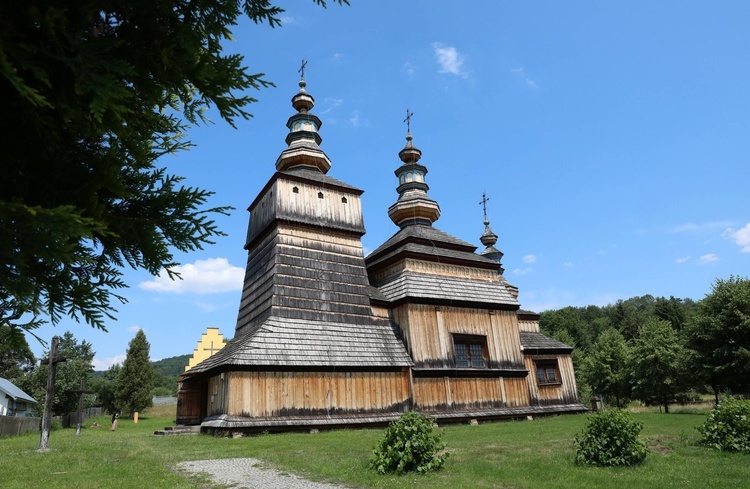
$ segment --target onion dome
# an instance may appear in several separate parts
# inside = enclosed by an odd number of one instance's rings
[[[485,257],[497,262],[497,263],[501,264],[501,260],[504,254],[493,246],[497,243],[498,237],[490,228],[490,222],[487,215],[486,207],[486,203],[489,199],[483,192],[483,198],[480,204],[482,204],[484,209],[484,222],[485,228],[484,232],[480,238],[481,243],[486,247],[480,254]],[[502,264],[497,273],[503,274],[504,270]]]
[[[314,98],[306,92],[306,83],[304,77],[304,70],[302,69],[302,77],[299,83],[300,90],[292,99],[292,106],[298,112],[289,118],[286,124],[290,131],[286,138],[288,148],[283,151],[276,162],[276,170],[285,171],[293,168],[304,167],[317,170],[324,174],[330,169],[331,163],[328,157],[319,147],[322,139],[317,132],[322,124],[319,118],[309,112],[314,106]],[[307,63],[303,61],[303,68]]]
[[[399,153],[399,157],[404,164],[395,171],[399,184],[397,191],[399,195],[398,201],[389,208],[388,214],[392,221],[401,228],[411,225],[423,225],[429,226],[440,217],[440,208],[436,201],[430,198],[427,194],[429,188],[425,181],[425,176],[428,172],[426,167],[418,163],[423,153],[413,145],[410,129],[407,129],[406,145]],[[407,124],[409,123],[412,114],[407,110]]]

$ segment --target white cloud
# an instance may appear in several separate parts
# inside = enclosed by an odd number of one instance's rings
[[[570,267],[574,266],[572,262],[567,262],[563,263],[563,266]]]
[[[513,270],[512,273],[516,275],[523,275],[528,273],[532,271],[532,269],[531,268],[519,269],[521,268],[517,268]]]
[[[128,331],[132,333],[136,333],[142,329],[140,326],[135,326],[135,325],[128,328]]]
[[[353,126],[357,126],[359,125],[360,117],[360,113],[358,110],[354,110],[356,111],[353,111],[349,121]]]
[[[671,233],[709,233],[716,232],[719,230],[724,229],[733,224],[727,221],[708,221],[710,222],[696,223],[690,222],[681,224],[675,227],[670,230]]]
[[[284,16],[279,18],[279,21],[280,19],[282,25],[289,24],[294,24],[298,23],[298,22],[295,17],[289,16]]]
[[[530,254],[523,256],[522,261],[525,263],[533,263],[537,260],[536,259],[535,255],[531,254]]]
[[[526,75],[524,68],[512,68],[510,71],[517,77],[522,80],[523,80],[526,85],[533,90],[538,89],[538,84],[533,80]]]
[[[245,269],[231,265],[226,258],[210,258],[206,260],[197,260],[193,263],[175,267],[173,271],[179,273],[183,279],[171,280],[166,271],[162,271],[154,280],[140,283],[138,287],[142,289],[159,293],[186,293],[207,294],[220,293],[241,290]]]
[[[679,265],[680,264],[687,262],[690,258],[690,256],[684,256],[686,257],[677,258],[676,261]]]
[[[414,75],[416,71],[415,67],[410,62],[406,62],[404,65],[404,70],[409,77],[410,75],[410,77]]]
[[[733,228],[727,228],[722,235],[726,238],[734,240],[737,245],[741,247],[741,252],[750,252],[750,222],[745,226],[735,231]]]
[[[719,257],[715,254],[705,254],[698,259],[699,264],[705,264],[717,261],[719,260]]]
[[[344,100],[340,98],[326,97],[323,101],[328,107],[321,111],[321,115],[328,114],[333,110],[340,106],[344,103]]]
[[[107,370],[113,365],[118,364],[122,364],[126,358],[126,354],[116,355],[117,356],[107,358],[103,360],[98,359],[94,358],[92,364],[95,370],[100,371]]]
[[[441,43],[436,42],[432,44],[435,57],[438,63],[440,73],[447,73],[466,78],[467,76],[463,69],[464,60],[455,47],[447,46]]]

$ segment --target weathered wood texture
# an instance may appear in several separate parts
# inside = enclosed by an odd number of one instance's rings
[[[178,401],[176,419],[177,425],[190,425],[199,424],[206,415],[206,404],[207,400],[206,383],[195,379],[179,382],[178,391]]]
[[[579,402],[577,393],[577,389],[572,360],[571,356],[563,354],[559,355],[549,355],[540,354],[536,355],[526,355],[524,360],[526,367],[529,371],[529,375],[526,379],[527,387],[530,394],[530,404],[535,405],[572,404]],[[534,360],[557,360],[561,383],[550,385],[538,385]]]
[[[408,405],[409,397],[408,372],[404,371],[392,372],[231,372],[221,376],[212,377],[209,382],[209,391],[212,395],[209,404],[209,414],[213,416],[222,415],[256,418],[274,416],[310,416],[358,413],[403,412]]]
[[[258,243],[258,247],[251,252],[245,277],[236,330],[237,336],[256,326],[272,315],[290,318],[358,323],[367,322],[372,316],[369,295],[369,285],[364,266],[361,241],[357,235],[329,230],[324,233],[319,229],[306,226],[280,223]]]
[[[364,234],[364,225],[359,190],[323,174],[305,170],[287,173],[309,177],[302,180],[285,178],[285,173],[276,173],[262,195],[251,204],[246,247],[265,232],[266,228],[276,220],[283,220],[309,224],[313,224]]]
[[[439,377],[435,378],[414,378],[414,401],[415,409],[430,412],[449,410],[466,410],[496,408],[504,407],[500,385],[500,378],[460,378]]]
[[[453,334],[486,336],[488,355],[488,366],[492,368],[515,369],[524,369],[517,327],[515,311],[490,311],[481,309],[435,306],[415,304],[406,304],[393,309],[392,317],[403,333],[408,349],[417,368],[455,368],[455,360],[453,345]]]
[[[518,323],[519,331],[540,333],[539,323],[538,320],[528,320],[519,318]]]
[[[529,393],[526,379],[522,378],[503,378],[503,389],[505,393],[506,405],[508,407],[521,407],[529,405]]]

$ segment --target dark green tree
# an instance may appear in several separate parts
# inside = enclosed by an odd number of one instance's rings
[[[92,363],[95,353],[92,349],[92,345],[84,340],[79,343],[70,331],[66,331],[60,339],[58,347],[58,355],[65,357],[66,361],[57,364],[54,396],[52,410],[55,415],[63,415],[76,411],[78,407],[80,383],[83,379],[89,385],[93,370]],[[48,364],[42,363],[29,374],[20,380],[18,386],[39,402],[36,406],[40,413],[43,408],[45,399],[48,374]],[[43,357],[48,357],[50,351],[46,351]]]
[[[666,413],[669,413],[669,403],[684,395],[688,385],[687,363],[688,353],[682,342],[669,322],[651,316],[641,327],[638,337],[635,341],[632,352],[632,386],[634,396],[648,404],[656,404],[664,407]]]
[[[131,415],[135,412],[140,411],[152,405],[152,392],[154,385],[154,373],[149,357],[150,346],[143,330],[139,330],[134,339],[130,342],[126,353],[126,357],[119,375],[116,397],[116,404],[119,409]]]
[[[631,351],[624,338],[617,330],[610,328],[600,335],[593,347],[588,353],[581,369],[581,375],[590,386],[593,392],[604,396],[610,402],[614,401],[618,409],[630,398],[631,390],[630,378],[631,358]]]
[[[695,318],[688,323],[687,330],[688,345],[694,353],[694,369],[696,374],[707,383],[713,386],[718,398],[719,390],[728,389],[737,394],[750,394],[750,279],[731,275],[729,279],[717,279],[712,285],[712,292],[699,302]]]
[[[0,377],[7,379],[14,383],[33,370],[36,360],[27,342],[22,330],[5,325],[0,326]]]
[[[116,311],[113,302],[125,300],[117,291],[123,288],[122,267],[127,266],[157,274],[164,268],[173,277],[174,251],[187,252],[200,249],[221,233],[211,216],[228,212],[228,208],[207,206],[212,192],[182,185],[182,177],[167,173],[159,158],[191,146],[182,136],[191,125],[208,122],[205,111],[211,107],[231,126],[237,118],[248,118],[247,105],[255,101],[246,91],[271,85],[261,74],[248,74],[242,55],[223,53],[222,43],[232,37],[231,28],[244,13],[255,23],[279,26],[282,9],[265,0],[113,0],[94,2],[67,0],[30,0],[0,3],[0,145],[3,149],[0,199],[0,324],[13,324],[31,331],[48,317],[56,324],[66,315],[100,329]]]
[[[96,403],[102,406],[107,412],[112,413],[118,411],[117,402],[117,395],[120,373],[122,369],[118,363],[110,367],[104,374],[92,380],[91,389],[94,393],[96,397]]]

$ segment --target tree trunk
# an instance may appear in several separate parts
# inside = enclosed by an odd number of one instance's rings
[[[56,371],[56,364],[59,338],[55,335],[52,339],[49,355],[49,366],[47,383],[42,423],[42,429],[39,450],[45,451],[48,450],[49,437],[51,426],[52,405],[54,396],[54,391]]]

